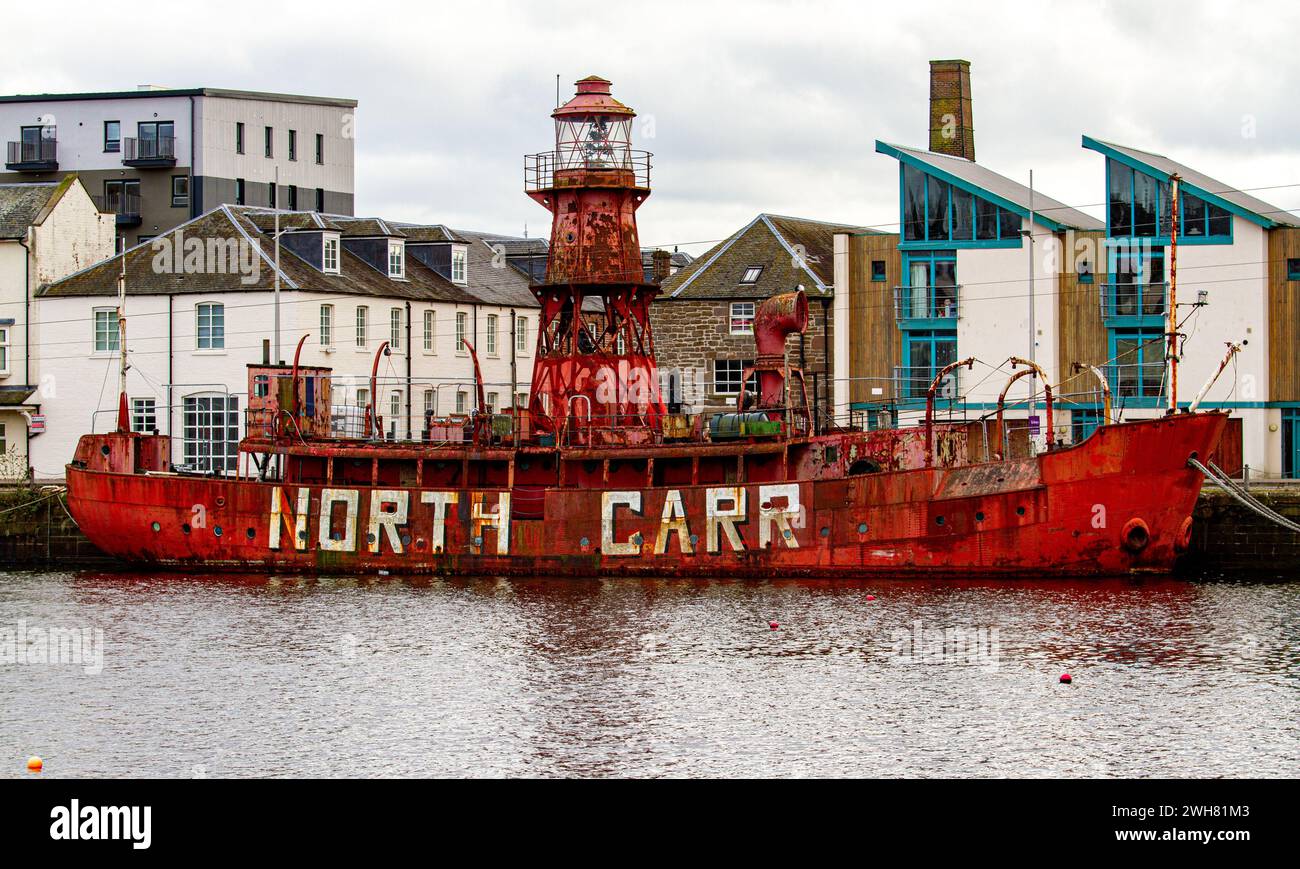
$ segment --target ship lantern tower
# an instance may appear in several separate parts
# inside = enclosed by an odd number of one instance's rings
[[[649,311],[659,286],[645,280],[635,213],[649,195],[650,153],[632,149],[633,110],[612,97],[609,81],[592,75],[576,83],[576,95],[552,113],[555,125],[555,149],[526,157],[525,180],[528,195],[553,213],[545,281],[531,287],[542,308],[529,409],[538,430],[562,434],[573,443],[644,442],[653,437],[664,409],[660,396]]]

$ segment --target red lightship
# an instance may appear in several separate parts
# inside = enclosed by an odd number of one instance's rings
[[[129,562],[182,569],[466,575],[818,577],[895,574],[1089,575],[1169,571],[1191,537],[1191,514],[1203,479],[1187,460],[1211,454],[1226,423],[1221,413],[1174,413],[1158,419],[1104,425],[1082,443],[1017,460],[979,461],[969,454],[967,423],[937,423],[928,411],[924,426],[866,431],[833,426],[818,434],[802,371],[786,364],[785,339],[806,329],[809,308],[801,291],[762,302],[756,315],[757,360],[741,379],[757,382],[756,395],[741,391],[735,410],[706,419],[668,413],[662,400],[649,312],[659,286],[644,279],[635,213],[649,195],[649,154],[631,149],[632,110],[610,96],[609,82],[594,77],[578,82],[577,96],[555,111],[556,148],[527,159],[527,193],[554,214],[545,282],[532,286],[542,311],[527,409],[427,421],[416,442],[389,441],[374,405],[365,411],[365,431],[342,437],[332,426],[329,368],[249,365],[249,404],[238,472],[224,477],[176,471],[171,462],[169,437],[131,432],[124,402],[115,432],[83,435],[67,474],[69,506],[82,531],[102,550]]]

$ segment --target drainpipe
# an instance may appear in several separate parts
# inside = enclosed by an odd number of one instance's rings
[[[828,333],[829,327],[829,314],[831,299],[823,297],[821,301],[823,312],[823,363],[824,383],[822,387],[825,393],[824,397],[827,409],[828,419],[834,419],[835,410],[831,403],[831,395],[832,387],[830,374],[831,352]],[[816,430],[821,433],[821,424],[819,421]]]
[[[512,410],[512,424],[514,447],[518,447],[520,443],[520,415],[516,397],[518,391],[517,368],[517,340],[516,336],[517,322],[516,309],[510,308],[510,320],[511,324],[510,335],[511,352],[510,356],[511,376],[511,391],[509,399]]]
[[[405,400],[406,422],[406,437],[408,441],[412,440],[412,427],[411,423],[412,407],[412,378],[413,352],[411,324],[411,304],[409,300],[405,302],[406,321],[405,326],[406,352],[406,393]]]
[[[24,260],[24,386],[30,386],[30,360],[31,356],[30,345],[30,265],[32,253],[26,241],[18,238],[18,243],[25,251]],[[28,232],[32,232],[29,227]]]
[[[472,304],[472,328],[473,340],[472,345],[475,349],[479,347],[479,337],[477,331],[477,326],[478,304]],[[480,406],[476,407],[476,412],[481,412],[483,409],[480,402]],[[475,381],[479,380],[476,376]]]
[[[190,156],[189,169],[190,205],[189,210],[191,219],[198,216],[198,205],[197,188],[194,182],[196,178],[195,168],[195,99],[192,95],[188,97],[190,106],[189,144]]]
[[[167,297],[167,313],[168,317],[167,330],[167,342],[168,370],[166,394],[167,412],[167,435],[169,439],[173,436],[173,423],[172,419],[174,411],[173,406],[174,361],[173,344],[173,308],[174,296],[170,294]]]

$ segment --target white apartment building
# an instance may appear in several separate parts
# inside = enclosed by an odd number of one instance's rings
[[[223,203],[352,214],[354,205],[354,166],[355,100],[206,88],[176,89],[142,86],[137,91],[0,96],[0,134],[7,151],[0,182],[56,180],[69,172],[77,172],[103,211],[115,213],[120,250],[160,234]]]
[[[466,414],[478,408],[471,346],[481,365],[486,409],[499,410],[523,400],[531,379],[537,311],[522,257],[536,256],[523,240],[366,218],[280,211],[279,266],[276,270],[276,211],[224,205],[152,241],[42,288],[35,322],[39,376],[57,378],[60,399],[48,406],[47,433],[32,447],[32,464],[39,479],[59,479],[81,433],[112,427],[118,402],[117,280],[125,259],[129,398],[133,428],[172,435],[174,463],[212,472],[232,470],[247,401],[247,366],[275,358],[276,274],[279,278],[279,359],[291,363],[302,338],[300,363],[333,368],[333,403],[339,424],[358,436],[367,405],[382,417],[386,437],[420,439],[427,417]]]

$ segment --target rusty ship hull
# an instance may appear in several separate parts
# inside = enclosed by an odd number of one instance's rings
[[[1191,516],[1203,479],[1186,461],[1212,452],[1226,422],[1223,414],[1205,412],[1104,426],[1079,445],[1020,460],[837,475],[851,453],[878,454],[886,442],[906,462],[897,433],[826,436],[783,446],[779,459],[758,465],[751,446],[750,469],[773,468],[769,482],[645,485],[654,480],[624,452],[592,460],[592,451],[530,450],[428,455],[429,476],[413,485],[382,479],[381,461],[349,460],[337,446],[328,465],[367,465],[370,485],[322,471],[320,462],[290,460],[285,482],[94,470],[96,457],[110,464],[113,451],[147,451],[148,435],[91,435],[68,473],[69,503],[80,528],[97,547],[128,562],[174,569],[373,574],[616,576],[639,575],[752,578],[985,574],[1082,576],[1170,571],[1190,540]],[[446,486],[433,466],[503,461],[506,473],[526,477],[518,468],[545,466],[550,474],[567,464],[607,477],[613,461],[618,481],[604,487],[579,478],[567,486],[506,485]],[[838,454],[822,479],[797,479],[809,470],[789,453],[799,445],[824,458],[831,445]],[[734,461],[736,453],[715,450],[706,455]],[[793,474],[775,472],[783,463]]]

